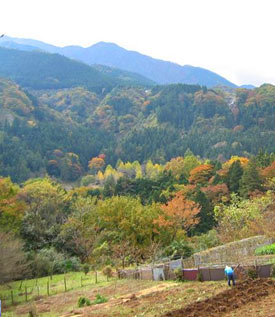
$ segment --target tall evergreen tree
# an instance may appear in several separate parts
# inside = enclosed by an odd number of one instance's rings
[[[239,160],[235,161],[234,161],[230,167],[229,170],[227,178],[227,182],[226,182],[231,192],[239,192],[240,182],[241,179],[243,174],[243,169]]]
[[[247,166],[244,171],[240,184],[240,192],[243,197],[248,197],[250,193],[256,190],[262,190],[262,180],[258,171],[257,166],[255,159],[251,159],[247,165]]]
[[[204,233],[208,231],[214,226],[215,222],[214,218],[213,207],[211,203],[204,193],[203,193],[198,187],[195,195],[196,196],[192,199],[201,206],[201,209],[198,215],[200,219],[199,223],[192,229],[190,233],[193,235],[196,234]]]

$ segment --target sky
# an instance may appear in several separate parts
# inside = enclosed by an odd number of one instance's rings
[[[13,37],[34,39],[58,46],[77,45],[88,47],[100,41],[113,42],[129,50],[134,50],[152,57],[174,62],[183,65],[199,66],[215,72],[238,85],[245,84],[253,84],[258,86],[264,83],[270,83],[275,84],[275,0],[270,0],[0,0],[0,32]]]

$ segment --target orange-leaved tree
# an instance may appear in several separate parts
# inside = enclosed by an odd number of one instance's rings
[[[191,170],[190,174],[189,181],[191,184],[203,184],[207,182],[211,177],[213,174],[213,165],[209,164],[202,164]]]
[[[262,170],[262,173],[261,173],[265,180],[271,179],[275,177],[275,161],[270,165],[266,167],[266,168]]]
[[[88,165],[91,170],[97,171],[101,169],[102,169],[105,164],[105,155],[103,154],[98,155],[100,156],[94,157],[89,161]]]
[[[163,213],[153,222],[159,226],[159,228],[168,229],[171,233],[171,238],[173,239],[178,235],[176,234],[183,231],[185,232],[193,226],[200,222],[197,216],[200,211],[201,207],[193,201],[186,199],[182,191],[178,191],[175,195],[169,202],[161,206]]]

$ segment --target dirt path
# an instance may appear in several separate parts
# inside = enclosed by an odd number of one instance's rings
[[[227,314],[234,311],[239,311],[245,306],[250,303],[254,304],[258,302],[262,302],[263,299],[275,295],[275,281],[270,279],[258,279],[256,280],[247,280],[240,283],[232,289],[227,290],[217,295],[207,299],[206,300],[193,303],[183,308],[167,313],[162,316],[185,317],[198,317],[202,316],[207,317],[212,317],[227,316],[236,316],[232,314]],[[242,315],[235,315],[238,316],[249,316],[242,313]],[[275,317],[275,315],[264,315],[269,316]],[[250,317],[254,315],[249,314]]]
[[[107,302],[103,304],[100,304],[87,307],[77,310],[77,309],[62,315],[62,317],[79,316],[90,316],[89,312],[93,311],[94,313],[99,307],[101,311],[102,310],[110,308],[110,307],[125,304],[129,304],[131,305],[137,303],[137,300],[145,296],[145,297],[152,294],[161,293],[164,291],[174,287],[178,285],[175,283],[162,283],[164,284],[159,284],[155,286],[148,288],[132,293],[125,294],[121,296],[118,298],[112,298]]]
[[[55,312],[58,316],[62,316],[66,317],[71,316],[90,316],[90,311],[107,310],[112,307],[119,305],[130,305],[133,303],[138,303],[139,299],[143,298],[152,294],[159,294],[177,286],[177,283],[160,283],[153,286],[149,284],[147,286],[143,283],[139,284],[137,280],[135,283],[117,283],[117,285],[113,285],[92,289],[87,291],[81,290],[60,294],[54,296],[46,297],[37,300],[31,304],[26,304],[22,305],[16,309],[16,316],[28,314],[31,306],[35,306],[38,314],[45,313]],[[93,300],[98,292],[108,298],[109,298],[108,302],[79,309],[75,308],[77,300],[81,295]]]

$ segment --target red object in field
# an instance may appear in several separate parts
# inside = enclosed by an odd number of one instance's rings
[[[198,273],[198,269],[185,269],[183,270],[184,274],[184,279],[189,280],[193,280],[191,281],[197,280]]]

